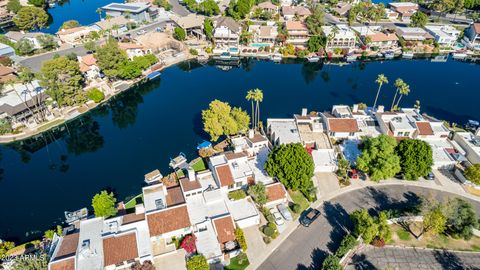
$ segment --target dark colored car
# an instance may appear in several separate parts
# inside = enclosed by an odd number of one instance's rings
[[[310,208],[306,210],[305,211],[302,216],[301,215],[300,222],[301,224],[306,227],[309,227],[311,223],[320,216],[320,210]]]
[[[429,172],[425,178],[428,180],[435,180],[435,174],[434,176],[433,172]]]

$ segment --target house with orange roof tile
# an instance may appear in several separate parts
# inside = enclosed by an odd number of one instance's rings
[[[295,46],[299,46],[304,47],[307,43],[309,38],[309,34],[308,29],[304,23],[303,22],[295,21],[288,21],[284,24],[286,25],[286,30],[288,33],[288,37],[286,41],[286,42]]]
[[[98,67],[97,62],[93,54],[88,54],[84,56],[77,56],[77,57],[79,64],[80,70],[84,75],[87,80],[92,80],[100,77],[100,68]]]

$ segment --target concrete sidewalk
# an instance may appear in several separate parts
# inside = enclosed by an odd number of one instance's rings
[[[379,182],[356,180],[352,180],[350,186],[342,188],[328,194],[324,194],[319,200],[311,204],[311,208],[318,208],[325,202],[331,200],[336,197],[353,191],[369,187],[390,186],[414,186],[432,189],[450,193],[480,202],[480,198],[465,192],[459,183],[456,183],[445,177],[440,178],[440,173],[435,172],[435,175],[442,180],[437,181],[425,180],[411,181],[395,179],[384,180]],[[257,269],[300,225],[297,219],[289,225],[282,234],[259,252],[257,252],[255,257],[249,257],[250,265],[246,269]]]

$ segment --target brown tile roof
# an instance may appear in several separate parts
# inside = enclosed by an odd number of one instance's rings
[[[12,68],[1,65],[0,66],[0,76],[3,76],[14,73],[14,70]]]
[[[143,45],[132,43],[118,43],[119,48],[124,50],[131,49],[143,49]]]
[[[265,141],[268,141],[266,140],[268,139],[263,136],[259,134],[256,134],[251,138],[248,137],[247,139],[253,143],[257,143]]]
[[[286,27],[287,31],[290,30],[303,30],[308,31],[308,29],[304,23],[296,21],[287,21],[286,23]]]
[[[52,262],[49,269],[52,270],[75,270],[75,261],[73,257],[68,259],[60,261]]]
[[[433,135],[434,133],[432,128],[429,122],[416,122],[417,128],[419,132],[419,135]]]
[[[336,132],[347,132],[349,133],[354,132],[358,132],[359,130],[358,125],[356,119],[346,118],[328,118],[329,126],[329,131]]]
[[[55,257],[55,260],[60,259],[74,255],[76,252],[79,240],[79,233],[72,233],[74,234],[69,234],[63,237],[61,244],[59,248]]]
[[[282,13],[283,15],[287,15],[294,16],[292,15],[306,16],[311,15],[311,14],[310,10],[302,6],[282,6]]]
[[[278,7],[269,1],[265,2],[264,2],[257,4],[258,8],[274,10],[276,10]]]
[[[131,214],[127,214],[122,217],[122,223],[123,225],[132,223],[146,219],[145,218],[145,214],[141,214],[129,213]]]
[[[0,77],[0,82],[5,83],[9,82],[16,81],[17,77],[15,74],[9,74],[1,76]]]
[[[230,160],[239,159],[237,158],[247,157],[247,153],[243,152],[233,153],[235,152],[226,152],[225,155],[226,159]]]
[[[217,173],[220,183],[220,184],[222,187],[232,185],[234,184],[234,180],[230,169],[227,163],[223,165],[217,166],[215,169]]]
[[[269,202],[276,201],[285,198],[286,194],[286,193],[285,189],[281,183],[276,183],[266,186],[266,190],[268,201]]]
[[[96,60],[93,54],[88,54],[82,57],[81,58],[83,63],[90,66],[91,65],[95,65],[97,61]]]
[[[398,37],[394,34],[387,34],[380,32],[379,32],[372,35],[368,35],[368,36],[372,42],[376,42],[391,41],[398,41]]]
[[[177,185],[173,187],[167,188],[167,192],[166,199],[167,206],[173,206],[185,203],[185,201],[181,187]]]
[[[83,31],[88,29],[88,28],[84,26],[79,26],[81,27],[77,27],[66,29],[62,29],[60,30],[55,34],[60,35],[68,35],[77,32]]]
[[[151,237],[174,231],[181,229],[190,227],[191,225],[186,205],[178,207],[170,208],[151,214],[147,215],[147,220]]]
[[[217,238],[219,242],[219,243],[223,244],[227,242],[235,240],[235,228],[232,219],[230,215],[228,215],[228,216],[220,218],[214,219],[214,222],[215,228],[217,232]]]
[[[186,192],[198,189],[201,189],[202,187],[198,180],[190,181],[190,179],[185,177],[179,180],[182,187],[185,192],[186,190]]]
[[[138,253],[137,242],[135,233],[131,233],[119,236],[115,236],[103,239],[103,246],[104,264],[105,266],[114,265],[118,263],[134,259],[138,257]]]

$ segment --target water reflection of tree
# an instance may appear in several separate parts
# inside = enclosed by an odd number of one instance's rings
[[[66,124],[68,127],[68,132],[65,138],[65,141],[67,145],[68,152],[73,154],[78,155],[89,152],[94,152],[103,147],[104,139],[99,130],[100,127],[97,121],[90,115],[86,115],[80,118],[76,121]]]
[[[301,71],[303,77],[306,83],[308,84],[314,81],[315,78],[320,70],[322,70],[323,66],[323,62],[320,62],[314,63],[307,62],[303,64]]]
[[[191,70],[199,68],[203,66],[203,65],[198,62],[199,61],[193,60],[189,60],[181,62],[176,65],[180,70],[187,72],[191,71]]]
[[[246,57],[241,59],[241,67],[242,67],[244,71],[249,72],[253,69],[254,65],[257,61],[257,60],[250,57]]]

